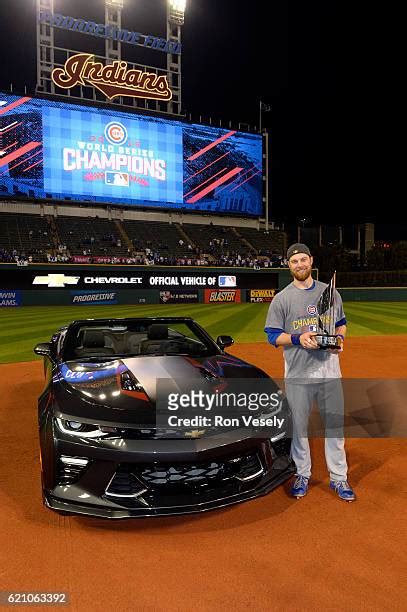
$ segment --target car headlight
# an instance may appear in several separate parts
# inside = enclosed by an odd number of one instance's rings
[[[59,418],[55,419],[58,429],[64,433],[75,436],[85,438],[99,438],[118,433],[117,429],[113,427],[107,427],[94,424],[90,424],[72,420],[67,420]]]
[[[126,391],[133,391],[140,392],[144,391],[143,387],[136,377],[129,371],[126,371],[121,374],[121,388]]]
[[[67,428],[76,431],[82,431],[85,425],[79,422],[71,421],[66,421],[66,424]]]

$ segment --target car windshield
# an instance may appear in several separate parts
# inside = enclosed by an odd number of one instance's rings
[[[181,355],[193,357],[208,356],[218,353],[216,346],[199,326],[192,321],[183,321],[167,319],[159,320],[124,320],[119,322],[109,321],[90,321],[78,322],[72,325],[66,339],[63,356],[63,360],[88,359],[95,360],[99,359],[142,356],[155,355]]]

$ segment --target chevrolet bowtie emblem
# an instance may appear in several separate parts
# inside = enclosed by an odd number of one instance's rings
[[[33,281],[32,285],[46,285],[51,288],[65,287],[65,285],[75,285],[78,283],[80,276],[66,276],[63,274],[49,274],[44,276],[36,276]]]
[[[207,430],[203,429],[205,430],[194,430],[187,432],[184,433],[185,437],[192,438],[196,439],[197,438],[201,437],[205,432]]]

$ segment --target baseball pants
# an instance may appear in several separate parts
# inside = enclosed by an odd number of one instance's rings
[[[318,382],[303,384],[298,381],[291,383],[286,379],[286,395],[292,412],[293,428],[293,433],[291,449],[291,455],[297,470],[296,474],[311,478],[311,458],[308,437],[308,422],[314,402],[318,405],[319,411],[325,426],[325,458],[331,480],[342,481],[347,479],[347,465],[343,430],[344,408],[343,392],[341,379],[331,379]]]

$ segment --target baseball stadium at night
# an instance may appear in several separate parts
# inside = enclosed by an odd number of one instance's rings
[[[2,64],[0,70],[0,377],[1,403],[0,490],[2,525],[0,605],[68,606],[73,610],[262,610],[402,610],[407,608],[407,593],[402,574],[407,543],[402,528],[404,490],[399,482],[407,465],[406,438],[407,237],[405,224],[387,224],[343,184],[343,176],[352,172],[344,161],[338,132],[337,55],[330,29],[336,20],[336,5],[290,8],[229,0],[17,0],[0,5]]]

